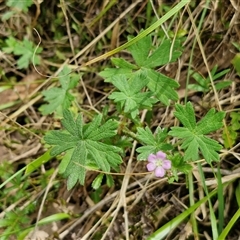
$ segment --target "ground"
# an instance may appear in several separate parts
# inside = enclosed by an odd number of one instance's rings
[[[181,214],[186,209],[193,204],[189,202],[188,176],[180,172],[178,182],[169,184],[166,178],[157,178],[146,172],[146,161],[136,161],[135,145],[126,149],[120,169],[121,175],[113,174],[115,184],[110,188],[104,183],[99,190],[94,190],[91,185],[98,172],[88,170],[84,186],[77,184],[71,191],[67,190],[66,179],[58,171],[60,157],[55,157],[28,175],[18,174],[11,180],[12,176],[45,153],[49,147],[43,142],[43,137],[48,130],[61,129],[60,119],[53,114],[44,115],[39,108],[45,103],[42,92],[59,84],[56,77],[65,64],[72,70],[82,75],[76,88],[70,90],[85,118],[96,111],[101,112],[106,105],[113,112],[112,102],[107,98],[113,87],[104,81],[98,73],[111,65],[109,56],[97,58],[124,44],[130,35],[135,36],[169,11],[179,1],[78,1],[70,0],[37,1],[21,10],[7,0],[0,3],[2,19],[7,13],[14,13],[11,17],[0,22],[0,62],[0,119],[1,123],[0,134],[0,169],[1,183],[8,182],[1,187],[0,222],[2,239],[20,239],[20,232],[44,218],[54,216],[48,223],[40,226],[28,235],[30,239],[128,239],[146,239],[159,228]],[[226,112],[225,127],[232,126],[231,117],[232,111],[239,115],[240,97],[240,82],[239,73],[233,59],[239,54],[240,48],[239,2],[235,0],[223,1],[191,1],[188,8],[182,9],[154,32],[153,44],[167,32],[171,38],[177,37],[183,42],[182,54],[177,61],[162,67],[157,70],[181,84],[178,90],[179,102],[189,101],[193,103],[198,120],[207,113],[210,108]],[[239,207],[239,159],[239,127],[233,134],[237,135],[231,146],[227,146],[221,129],[211,136],[223,145],[220,161],[211,166],[205,163],[202,166],[209,192],[216,188],[216,173],[220,170],[223,183],[228,183],[224,187],[224,227],[228,224]],[[213,239],[209,205],[206,203],[194,212],[198,223],[198,236],[193,237],[191,217],[186,218],[163,239]],[[158,126],[169,128],[176,123],[173,114],[173,106],[166,107],[160,103],[153,109],[150,128],[154,130]],[[205,196],[197,167],[193,167],[193,195],[196,202]],[[216,84],[231,80],[231,84],[221,89],[212,89],[210,80],[206,80],[214,68],[217,74],[223,72],[216,80]],[[193,89],[186,91],[188,84],[196,84],[196,78],[202,78],[206,86],[205,91]],[[240,233],[237,219],[226,239],[230,240],[239,239]],[[7,44],[10,37],[14,37],[18,41],[28,40],[22,54],[20,43]],[[124,50],[113,55],[131,61],[131,57],[128,51]],[[219,202],[216,196],[212,200],[213,212],[217,213]],[[21,54],[30,60],[18,62]],[[56,213],[66,213],[62,218]],[[13,52],[5,49],[16,48]],[[8,224],[2,219],[10,219]]]

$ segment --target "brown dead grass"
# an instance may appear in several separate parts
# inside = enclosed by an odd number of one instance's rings
[[[146,13],[147,1],[132,2],[126,1],[119,2],[114,5],[98,20],[97,15],[106,7],[107,1],[62,1],[63,5],[55,1],[44,1],[40,4],[32,7],[28,14],[21,14],[12,20],[1,23],[0,28],[6,30],[0,32],[2,39],[8,36],[7,32],[14,31],[16,38],[21,39],[26,35],[37,44],[39,40],[32,27],[37,28],[42,40],[41,45],[44,49],[42,54],[43,62],[37,69],[43,76],[36,73],[35,69],[31,66],[25,71],[17,70],[14,57],[9,55],[2,55],[1,62],[1,67],[12,84],[11,89],[0,93],[1,104],[17,101],[13,106],[3,109],[0,113],[1,122],[0,161],[6,160],[13,164],[15,170],[40,156],[45,150],[41,142],[41,138],[47,129],[59,128],[59,122],[50,116],[44,117],[39,113],[38,108],[42,102],[40,92],[53,83],[52,79],[43,75],[56,76],[65,62],[73,69],[126,42],[127,37],[130,33],[136,35],[142,28],[146,28]],[[98,203],[93,203],[91,184],[97,173],[93,172],[88,172],[85,186],[77,186],[71,191],[67,192],[65,180],[58,175],[51,181],[59,181],[59,186],[57,190],[53,187],[48,189],[48,194],[44,202],[42,188],[33,181],[49,169],[57,166],[58,162],[54,160],[42,168],[29,179],[33,188],[28,190],[33,193],[31,201],[37,201],[40,208],[31,216],[32,222],[36,221],[38,214],[42,218],[58,212],[67,212],[73,215],[72,220],[59,222],[55,228],[49,225],[40,229],[49,235],[48,239],[100,239],[103,235],[105,239],[144,239],[158,228],[184,211],[185,207],[189,205],[188,192],[185,176],[179,175],[179,182],[169,185],[165,179],[156,179],[148,175],[135,175],[131,173],[141,173],[146,171],[143,163],[136,163],[135,146],[127,152],[121,169],[123,176],[114,176],[115,185],[110,189],[103,184],[100,195],[101,199]],[[184,101],[186,86],[187,69],[191,52],[193,50],[193,60],[190,67],[204,76],[217,64],[219,71],[230,67],[231,71],[224,78],[233,80],[232,86],[227,90],[205,95],[194,92],[189,93],[187,98],[194,103],[196,111],[199,117],[204,115],[211,106],[228,112],[240,107],[240,80],[233,68],[231,61],[237,51],[231,43],[240,41],[239,8],[239,0],[231,1],[212,1],[202,28],[199,35],[202,47],[198,44],[192,49],[193,43],[197,36],[190,18],[189,13],[185,12],[183,18],[176,18],[171,30],[176,32],[178,27],[188,31],[183,54],[178,62],[164,67],[160,71],[177,80],[181,85],[179,90],[180,102]],[[102,69],[109,64],[109,58],[84,68],[85,73],[82,81],[76,92],[78,101],[84,111],[101,111],[102,107],[108,104],[106,86],[97,74]],[[226,150],[223,155],[221,163],[222,174],[226,181],[239,178],[239,144],[231,152]],[[211,233],[208,206],[204,206],[195,214],[199,224],[199,239],[211,239]],[[155,109],[152,126],[171,127],[174,123],[171,107],[166,109],[162,105]],[[225,190],[226,210],[225,208],[226,224],[238,207],[233,192],[238,181],[233,181]],[[192,231],[190,222],[184,222],[165,239],[192,239],[191,235]],[[192,17],[197,25],[206,1],[192,1],[198,3],[189,10]],[[201,187],[198,172],[194,170],[196,200],[202,197]],[[204,169],[209,187],[215,187],[214,177],[210,168],[206,165]],[[133,5],[133,9],[128,11],[111,29],[105,30],[125,11]],[[240,234],[238,228],[234,227],[228,239],[237,239]],[[154,1],[155,9],[164,2],[170,1]],[[215,138],[221,141],[221,132]],[[23,199],[21,205],[27,203],[27,199]],[[81,30],[77,31],[73,29],[73,25]],[[118,54],[128,57],[126,52]],[[171,1],[168,5],[173,5],[176,1]],[[2,10],[8,11],[3,4]],[[166,29],[170,22],[165,22]],[[6,209],[2,209],[2,217]],[[227,113],[226,124],[229,121]],[[7,84],[2,80],[1,85]],[[206,59],[204,63],[204,54]]]

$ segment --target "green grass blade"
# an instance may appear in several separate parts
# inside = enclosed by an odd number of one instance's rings
[[[12,107],[20,103],[20,101],[10,101],[12,102],[8,102],[4,104],[1,104],[0,107],[0,111],[1,111],[8,108]]]
[[[47,224],[53,222],[59,221],[65,219],[70,218],[70,215],[66,213],[57,213],[42,219],[38,222],[38,226],[41,225]]]
[[[38,222],[38,226],[43,225],[54,222],[59,221],[66,219],[69,219],[71,216],[69,214],[65,213],[57,213],[42,219]],[[31,227],[27,229],[26,229],[19,234],[21,235],[18,235],[18,240],[22,240],[26,239],[26,237],[33,229],[34,231],[35,226]]]
[[[119,47],[112,50],[92,60],[88,61],[85,65],[86,66],[94,63],[111,56],[129,47],[140,40],[141,39],[146,36],[150,33],[152,32],[160,26],[166,21],[173,16],[182,8],[189,3],[190,3],[190,0],[183,0],[180,2],[168,12],[158,20],[149,27],[140,33],[129,41]]]
[[[217,221],[212,205],[212,203],[209,197],[208,200],[210,214],[211,226],[211,227],[213,239],[217,239],[218,237],[218,235]],[[203,185],[204,190],[206,194],[206,196],[210,196],[209,195],[208,189],[205,182],[205,179],[201,164],[199,162],[198,164],[198,168],[201,178]]]
[[[237,221],[240,216],[240,207],[231,219],[225,228],[219,236],[217,240],[227,239],[226,238],[226,237],[230,231],[233,226]]]
[[[50,149],[41,156],[32,162],[28,164],[28,165],[21,169],[17,172],[15,173],[9,178],[0,185],[0,190],[3,187],[13,179],[19,174],[25,171],[25,175],[29,174],[34,171],[43,164],[49,161],[52,157],[50,154],[50,150],[52,149]]]
[[[195,203],[194,194],[194,188],[193,177],[192,172],[189,172],[188,176],[189,190],[189,198],[190,204],[192,207]],[[194,211],[191,215],[191,220],[192,228],[194,236],[198,236],[198,227],[197,222]],[[196,239],[198,239],[197,237]]]
[[[217,167],[218,171],[217,173],[218,185],[218,203],[219,201],[218,208],[218,233],[220,234],[222,232],[224,224],[224,195],[223,190],[222,177],[220,171],[220,167],[218,163],[218,169]]]
[[[108,3],[105,8],[101,10],[101,11],[92,21],[89,25],[89,29],[90,28],[105,15],[109,9],[117,3],[117,0],[112,0],[109,2]]]
[[[15,173],[9,178],[0,185],[0,189],[3,187],[13,179],[19,174],[23,172],[24,170],[25,172],[26,167],[25,167],[21,169]]]
[[[52,159],[53,156],[50,153],[51,149],[49,149],[49,150],[35,160],[27,165],[26,168],[25,175],[29,174],[36,170],[38,168],[43,164],[48,162],[48,161]]]
[[[160,228],[146,239],[149,240],[158,240],[165,239],[165,238],[169,232],[170,232],[178,226],[179,226],[180,223],[192,213],[202,204],[208,200],[217,193],[217,190],[214,190],[207,196],[203,198],[192,206],[176,217]]]
[[[237,188],[236,186],[235,194],[236,198],[239,208],[240,208],[240,183],[239,181]]]

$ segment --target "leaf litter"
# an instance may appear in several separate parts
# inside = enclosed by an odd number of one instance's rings
[[[132,176],[126,195],[126,199],[129,210],[129,233],[131,239],[145,239],[160,226],[181,213],[184,209],[182,203],[188,205],[188,191],[184,176],[179,176],[179,183],[170,185],[162,180],[157,181],[144,176]],[[50,190],[46,205],[57,204],[59,208],[72,214],[73,219],[62,221],[63,225],[56,230],[57,235],[63,239],[80,239],[93,229],[95,222],[108,212],[112,204],[117,198],[122,182],[122,176],[113,176],[115,183],[114,187],[110,189],[105,185],[97,192],[91,189],[91,184],[97,173],[93,172],[86,173],[86,181],[85,186],[77,186],[71,193],[67,189],[67,184],[59,175],[57,179],[61,183],[58,188]],[[233,80],[233,84],[226,89],[218,92],[218,98],[224,110],[228,112],[240,106],[239,94],[240,88],[239,76],[234,72],[231,61],[238,50],[230,44],[239,40],[238,31],[238,25],[233,23],[237,12],[233,5],[224,2],[221,6],[216,7],[212,4],[202,30],[201,39],[210,69],[217,65],[219,71],[230,68],[225,78]],[[112,7],[107,14],[103,15],[101,20],[88,28],[88,22],[104,7],[99,3],[90,4],[87,0],[79,9],[79,3],[73,3],[68,6],[72,13],[79,14],[80,19],[76,19],[73,14],[69,16],[74,30],[72,34],[73,38],[79,38],[79,33],[83,36],[77,43],[82,48],[104,30],[107,25],[129,6],[127,2],[122,2]],[[44,36],[42,58],[53,56],[56,49],[67,58],[71,56],[70,47],[65,39],[67,35],[66,28],[60,27],[64,20],[60,16],[58,20],[52,13],[56,11],[60,14],[61,10],[57,8],[52,4],[44,2],[47,11],[39,16],[39,28],[46,27],[39,32]],[[24,154],[27,150],[20,146],[29,145],[34,148],[40,141],[23,129],[18,129],[11,120],[1,131],[0,149],[1,159],[10,161],[18,155]],[[39,102],[37,102],[18,114],[14,121],[25,127],[42,135],[42,130],[53,129],[59,129],[60,122],[50,117],[42,117],[39,111]],[[188,62],[194,38],[193,30],[189,29],[189,34],[184,45],[184,51],[179,63],[174,62],[160,68],[159,72],[177,80],[180,86],[179,91],[185,91]],[[95,108],[100,110],[103,104],[109,104],[105,98],[106,92],[106,86],[101,78],[92,70],[83,76],[91,100]],[[191,91],[187,97],[194,105],[194,109],[199,116],[205,116],[211,107],[216,107],[213,92],[206,94]],[[130,18],[136,29],[141,30],[145,16],[145,6],[131,13],[120,21],[121,32],[118,36],[118,42],[125,42],[130,30],[126,23]],[[171,106],[165,111],[166,107],[161,105],[153,112],[153,123],[152,128],[158,128],[161,120],[161,127],[173,127],[173,112]],[[17,61],[8,57],[8,61],[4,61],[2,65],[8,80],[1,81],[3,85],[10,82],[14,76],[19,83],[23,82],[22,77],[28,77],[31,73],[31,67],[26,71],[21,72],[9,63],[10,61],[17,67]],[[105,239],[124,239],[124,215],[120,211]],[[95,57],[108,48],[108,36],[106,35],[104,41],[100,41],[81,56],[78,62],[86,61]],[[203,76],[207,77],[207,71],[202,59],[200,49],[196,46],[193,57],[192,68]],[[13,167],[15,171],[28,163],[44,152],[42,148],[38,152],[14,162]],[[239,166],[239,162],[229,154],[221,164],[221,169],[236,170]],[[230,205],[234,200],[234,194],[228,189],[226,197],[226,216],[232,216],[238,205]],[[54,65],[62,63],[62,59],[56,58],[54,63],[45,62],[40,68],[45,74],[53,74],[56,70]],[[91,107],[83,90],[83,86],[79,85],[78,90],[80,94],[79,102],[91,113]],[[46,173],[56,166],[56,162],[52,161],[36,174],[31,176],[31,185],[41,174]],[[24,18],[10,24],[17,33],[15,37],[22,40],[23,38],[19,23],[26,24]],[[205,218],[200,226],[200,231],[204,240],[211,231],[207,226],[209,218]],[[87,239],[100,239],[99,235],[103,234],[108,224],[107,222],[97,227],[92,237]],[[2,110],[4,114],[15,112],[22,104],[26,104],[24,97],[20,103]],[[132,167],[133,171],[140,173],[146,171],[145,166],[140,162],[133,162]],[[176,229],[171,239],[184,235],[184,223]],[[0,93],[0,99],[15,99],[11,93],[6,94],[6,90]],[[239,232],[238,228],[233,228],[229,239],[237,239]],[[193,17],[203,10],[201,3],[192,13]],[[129,154],[127,152],[121,169],[123,174]],[[208,180],[213,179],[213,172],[205,170]],[[94,67],[102,69],[102,65],[108,64],[107,60]],[[33,223],[37,211],[29,216]],[[130,56],[125,52],[121,52],[120,57]],[[184,27],[188,28],[189,21],[186,15],[186,23]],[[144,136],[148,130],[144,133],[139,131],[140,136]],[[16,89],[17,94],[22,94],[20,89]],[[37,193],[34,193],[36,197],[34,201],[39,199]],[[17,139],[11,138],[14,133]],[[239,153],[239,147],[234,151]],[[6,157],[6,148],[9,153]],[[182,95],[181,101],[186,97]],[[215,137],[220,138],[220,133]],[[43,215],[48,215],[47,210]],[[128,65],[130,69],[135,67]],[[21,64],[20,67],[27,66]],[[194,79],[189,80],[194,83]],[[63,88],[65,92],[68,88]],[[30,121],[25,121],[26,117]],[[77,220],[73,218],[77,216]]]

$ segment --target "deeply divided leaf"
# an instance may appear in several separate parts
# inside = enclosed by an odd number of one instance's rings
[[[208,113],[198,122],[197,127],[197,132],[200,134],[207,134],[211,132],[215,131],[221,128],[223,124],[222,121],[225,115],[225,113],[223,112],[218,112],[216,113],[215,109],[210,109]]]
[[[130,113],[132,118],[134,118],[138,115],[139,111],[139,109],[147,108],[151,108],[152,106],[156,101],[156,99],[150,97],[152,96],[151,92],[143,92],[142,89],[147,85],[148,81],[143,75],[137,75],[136,73],[133,77],[128,80],[127,79],[125,75],[118,76],[118,77],[113,77],[112,82],[121,92],[113,92],[109,97],[109,99],[113,99],[115,103],[120,103],[121,107],[124,111],[126,113]]]
[[[148,83],[147,86],[160,101],[166,105],[169,105],[171,99],[175,101],[178,100],[178,95],[174,89],[178,87],[179,85],[177,82],[170,78],[162,74],[152,70],[153,69],[144,69],[146,68],[142,69],[142,72],[147,79],[148,79]]]
[[[152,36],[148,35],[129,47],[128,49],[131,53],[134,59],[138,66],[143,67],[141,66],[145,66],[145,62],[148,57],[150,51],[152,47],[152,42],[151,37]]]
[[[120,58],[113,58],[112,61],[116,68],[107,68],[98,75],[104,77],[106,82],[110,82],[119,90],[112,93],[108,98],[112,99],[122,107],[125,113],[130,113],[134,119],[138,114],[140,109],[147,109],[151,108],[152,104],[161,101],[164,105],[169,105],[171,100],[175,101],[178,100],[178,95],[175,89],[180,86],[176,81],[154,70],[154,68],[176,60],[181,54],[179,41],[172,42],[169,40],[165,40],[157,47],[152,46],[151,36],[150,35],[143,38],[128,48],[137,64],[135,65]],[[149,88],[144,90],[148,93],[139,92],[144,88]],[[150,96],[155,98],[154,101]]]
[[[175,106],[176,112],[175,110],[174,114],[184,126],[190,130],[193,130],[196,126],[196,122],[194,110],[192,105],[189,101],[186,105],[187,106],[183,106],[180,104],[176,104]]]
[[[151,55],[147,58],[145,62],[144,67],[149,68],[153,68],[164,65],[171,62],[176,61],[179,56],[180,58],[181,52],[180,50],[179,52],[180,46],[180,41],[171,42],[170,40],[165,40],[160,46],[155,49]]]
[[[74,100],[74,96],[70,94],[69,90],[75,87],[76,87],[77,84],[79,80],[79,75],[75,74],[70,74],[70,70],[66,65],[61,72],[59,74],[59,79],[61,86],[62,87],[54,87],[44,91],[42,93],[44,97],[44,100],[48,102],[48,104],[44,104],[39,108],[43,115],[51,114],[52,113],[56,111],[59,116],[61,116],[64,109],[68,109],[71,105],[72,101]]]
[[[176,61],[177,58],[180,57],[181,53],[180,41],[178,40],[177,39],[174,43],[167,39],[163,41],[159,46],[154,49],[150,35],[146,36],[148,37],[143,38],[140,40],[135,44],[128,48],[137,64],[139,67],[152,68],[153,68],[164,65],[170,62]]]
[[[93,161],[99,169],[106,172],[110,172],[112,166],[115,170],[122,161],[121,157],[119,154],[122,150],[120,148],[110,144],[104,143],[104,140],[116,135],[118,124],[112,120],[102,123],[102,115],[99,115],[94,118],[92,122],[84,125],[83,120],[81,115],[77,115],[76,121],[69,110],[64,110],[63,115],[62,124],[66,130],[55,130],[48,132],[44,138],[47,144],[53,145],[53,148],[51,152],[52,155],[57,155],[65,152],[66,155],[64,156],[60,165],[60,170],[68,179],[67,185],[69,190],[79,181],[83,186],[86,173],[86,166]]]
[[[85,181],[86,169],[85,167],[87,159],[87,154],[88,154],[84,141],[78,141],[75,146],[69,163],[64,173],[64,176],[68,178],[67,183],[67,188],[70,189],[74,187],[77,182],[78,180],[79,182],[79,183],[83,185]]]
[[[138,129],[137,127],[137,137],[144,146],[139,147],[135,150],[139,153],[140,153],[137,158],[139,160],[146,160],[150,153],[155,153],[161,150],[166,151],[172,149],[172,146],[169,144],[165,143],[165,142],[167,135],[167,129],[162,129],[158,127],[155,134],[153,134],[149,127],[147,127],[144,129],[139,127]]]
[[[197,123],[196,122],[194,110],[192,105],[189,101],[185,106],[179,105],[181,104],[176,104],[176,111],[174,114],[185,127],[172,127],[169,135],[184,139],[181,147],[187,151],[185,151],[184,160],[187,161],[194,161],[199,159],[199,153],[203,154],[202,155],[208,163],[219,160],[219,155],[217,151],[221,150],[222,146],[216,141],[204,135],[209,133],[215,131],[222,127],[223,123],[222,122],[225,114],[222,112],[215,112],[215,109],[210,109],[208,113],[202,119],[202,120]]]

